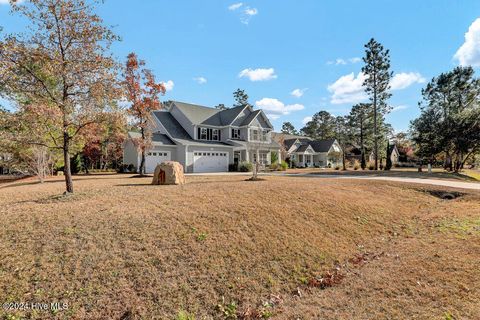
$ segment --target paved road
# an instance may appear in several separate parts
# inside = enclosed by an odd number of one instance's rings
[[[258,175],[284,176],[293,177],[302,177],[322,179],[322,178],[335,179],[348,179],[371,180],[391,181],[396,182],[419,184],[424,184],[456,188],[474,190],[480,190],[480,183],[456,181],[452,180],[428,179],[418,178],[378,176],[367,176],[341,175],[330,175],[324,174],[320,175],[304,173],[291,174],[285,173],[261,173]],[[248,176],[252,173],[242,173],[234,172],[230,173],[224,172],[218,173],[206,173],[186,174],[189,175],[198,175],[202,176],[213,175],[241,175]]]

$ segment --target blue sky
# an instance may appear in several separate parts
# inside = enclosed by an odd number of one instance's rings
[[[211,1],[107,0],[97,11],[123,40],[113,46],[114,54],[123,61],[129,52],[135,51],[154,72],[158,79],[167,83],[169,90],[164,98],[212,106],[220,103],[233,104],[232,92],[238,88],[246,89],[253,104],[266,110],[278,131],[284,121],[290,121],[299,129],[306,118],[321,110],[326,110],[335,115],[346,114],[352,105],[364,98],[361,89],[362,76],[360,72],[363,63],[358,61],[364,54],[363,45],[373,36],[391,51],[392,70],[396,73],[390,104],[396,109],[387,118],[396,130],[407,130],[410,121],[420,113],[417,106],[421,89],[429,79],[460,64],[480,65],[480,19],[480,1],[476,0],[330,1],[307,0],[297,1]],[[22,23],[9,15],[9,4],[0,4],[0,24],[6,32],[22,30]]]

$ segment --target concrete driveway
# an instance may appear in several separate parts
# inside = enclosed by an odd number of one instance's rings
[[[266,176],[272,176],[299,177],[303,177],[315,179],[348,179],[371,180],[387,181],[407,183],[432,185],[463,189],[476,190],[480,190],[480,183],[476,182],[467,182],[451,180],[421,178],[401,177],[379,176],[372,176],[364,175],[366,176],[344,174],[344,175],[325,174],[299,173],[270,172],[268,173],[259,173],[259,175]],[[250,172],[219,172],[215,173],[188,173],[187,176],[221,176],[225,175],[240,176],[251,176]]]

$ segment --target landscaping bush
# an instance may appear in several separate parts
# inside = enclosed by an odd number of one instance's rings
[[[239,164],[239,171],[242,172],[249,172],[253,171],[253,165],[252,163],[247,161],[244,161]]]
[[[360,162],[358,160],[354,160],[352,165],[354,170],[356,170],[360,169],[361,165],[360,167]]]
[[[270,154],[271,159],[270,160],[272,164],[277,163],[278,163],[278,153],[276,152],[271,152],[271,156]]]
[[[270,164],[270,170],[275,171],[279,170],[280,169],[280,165],[277,163],[274,163]]]
[[[288,167],[288,163],[284,161],[281,162],[281,166],[280,170],[282,171],[286,171]]]
[[[371,162],[368,162],[367,166],[368,170],[374,170],[375,168],[375,163],[373,161],[369,161]]]
[[[340,170],[341,166],[340,168],[340,165],[337,165],[333,168],[336,170]]]

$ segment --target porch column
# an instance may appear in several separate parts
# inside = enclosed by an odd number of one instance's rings
[[[244,161],[250,162],[249,152],[247,148],[245,151],[245,157]]]
[[[256,162],[259,163],[261,162],[258,160],[260,160],[259,157],[259,149],[257,149],[256,152]]]
[[[277,161],[280,165],[282,161],[281,156],[281,150],[278,150],[277,153],[278,154]]]

